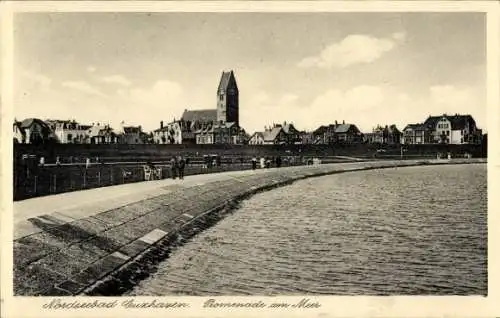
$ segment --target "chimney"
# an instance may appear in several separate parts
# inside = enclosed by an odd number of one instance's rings
[[[163,121],[160,121],[160,127],[162,130],[163,126]]]
[[[344,121],[343,119],[342,124],[345,124],[345,120]]]

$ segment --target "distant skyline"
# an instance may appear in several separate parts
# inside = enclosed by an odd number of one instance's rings
[[[354,123],[364,132],[369,132],[378,124],[395,124],[402,130],[407,123],[423,122],[429,115],[452,114],[472,114],[480,128],[486,129],[486,48],[485,15],[480,13],[152,13],[17,13],[14,18],[14,116],[19,119],[30,117],[76,120],[83,123],[108,122],[117,127],[122,120],[131,125],[142,125],[147,131],[159,128],[160,121],[169,122],[180,117],[184,109],[216,109],[216,91],[222,71],[234,69],[240,92],[240,124],[251,133],[273,123],[292,122],[299,130],[310,130],[336,121]]]

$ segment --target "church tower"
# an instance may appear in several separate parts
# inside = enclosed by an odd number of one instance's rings
[[[239,93],[234,74],[232,70],[229,72],[223,72],[221,78],[218,88],[217,93],[217,122],[234,122],[239,127]]]

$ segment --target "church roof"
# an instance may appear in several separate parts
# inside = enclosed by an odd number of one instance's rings
[[[195,122],[195,121],[202,122],[216,122],[217,120],[217,111],[216,109],[196,110],[188,110],[186,109],[183,114],[182,116],[182,120],[184,121]]]

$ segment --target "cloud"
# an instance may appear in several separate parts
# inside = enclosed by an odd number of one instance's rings
[[[109,76],[101,77],[100,80],[101,81],[105,83],[112,84],[116,84],[124,86],[130,86],[131,84],[131,83],[128,79],[123,76],[119,75],[113,75]]]
[[[472,106],[474,102],[474,93],[471,88],[459,88],[453,85],[437,85],[429,88],[430,96],[432,102],[437,105],[445,107],[453,106],[456,107]]]
[[[45,91],[49,90],[52,82],[51,78],[50,78],[46,76],[35,72],[25,70],[21,72],[23,80],[21,84],[26,87],[32,89],[39,89],[43,91]]]
[[[386,53],[394,49],[396,45],[405,39],[405,33],[400,32],[392,34],[391,38],[377,38],[367,35],[350,35],[346,37],[340,42],[331,44],[321,51],[318,55],[305,58],[298,63],[298,67],[308,68],[312,67],[327,68],[344,68],[352,65],[364,63],[370,63],[378,59]]]
[[[97,69],[93,66],[89,66],[88,68],[87,66],[87,71],[90,73],[94,73],[96,70]]]
[[[187,99],[185,95],[184,90],[180,84],[166,79],[162,79],[156,81],[152,86],[144,88],[120,89],[117,91],[120,101],[116,103],[116,109],[119,109],[121,120],[128,122],[135,122],[142,125],[147,129],[152,130],[158,128],[161,120],[168,122],[173,120],[174,118],[179,119],[184,109],[190,108],[187,104]],[[116,115],[109,115],[115,117]]]
[[[66,81],[61,83],[62,86],[65,87],[80,91],[90,95],[94,95],[104,97],[107,96],[101,92],[97,89],[92,86],[88,83],[83,81]]]
[[[397,33],[393,33],[392,36],[393,39],[399,41],[404,41],[406,38],[406,33],[404,32],[395,32]]]

